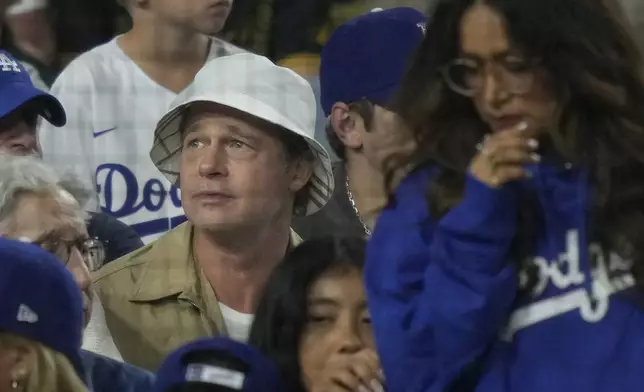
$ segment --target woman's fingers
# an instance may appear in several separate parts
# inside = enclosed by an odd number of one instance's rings
[[[474,158],[470,167],[470,171],[472,175],[481,181],[493,187],[498,187],[508,182],[524,178],[531,174],[523,166],[527,164],[531,164],[540,162],[540,156],[535,152],[538,148],[539,144],[535,139],[528,138],[524,131],[524,127],[521,126],[514,129],[503,131],[487,137],[481,145],[479,153]]]

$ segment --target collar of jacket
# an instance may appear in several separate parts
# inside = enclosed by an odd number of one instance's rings
[[[185,222],[154,242],[145,253],[139,255],[141,262],[147,264],[142,273],[136,282],[130,295],[130,301],[137,302],[151,302],[178,295],[178,299],[185,299],[197,305],[200,301],[200,297],[198,285],[198,270],[194,262],[192,245],[194,226],[189,222]],[[298,245],[302,240],[291,228],[290,237],[290,248]]]

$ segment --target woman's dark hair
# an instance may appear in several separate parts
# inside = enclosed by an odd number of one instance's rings
[[[615,250],[624,258],[634,260],[634,274],[639,284],[644,286],[644,202],[644,88],[642,59],[629,27],[621,22],[623,18],[603,0],[441,0],[431,13],[432,21],[427,28],[426,36],[392,106],[414,132],[419,146],[415,153],[398,161],[396,167],[412,163],[431,162],[441,167],[441,172],[430,184],[427,197],[432,217],[440,218],[462,199],[466,169],[476,152],[476,146],[490,130],[477,113],[471,100],[450,90],[441,76],[440,69],[459,55],[459,26],[463,15],[474,3],[481,2],[498,11],[505,19],[510,41],[528,58],[538,59],[559,102],[557,126],[549,132],[548,141],[559,156],[588,168],[590,172],[592,235],[605,247]],[[534,224],[540,216],[529,208],[520,210],[520,228],[515,245],[520,253],[516,259],[525,260],[535,246]]]
[[[299,349],[301,337],[308,320],[308,304],[309,292],[313,284],[327,271],[341,269],[362,271],[364,263],[366,242],[361,238],[327,238],[309,240],[297,246],[273,272],[266,286],[263,297],[256,312],[249,339],[249,344],[256,347],[276,363],[282,374],[285,381],[290,384],[294,392],[305,392],[301,377],[301,371],[299,363]]]
[[[229,353],[224,351],[207,350],[195,351],[187,353],[181,360],[183,367],[194,364],[201,364],[221,367],[227,369],[234,370],[246,374],[249,370],[249,366],[245,362]],[[234,392],[237,390],[228,387],[199,382],[186,382],[170,388],[165,392]]]

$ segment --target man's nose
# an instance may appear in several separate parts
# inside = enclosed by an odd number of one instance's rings
[[[223,176],[228,174],[227,160],[228,161],[225,149],[224,147],[214,143],[203,150],[203,154],[199,162],[199,174],[204,177]]]

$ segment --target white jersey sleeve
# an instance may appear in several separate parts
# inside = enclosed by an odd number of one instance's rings
[[[94,77],[88,69],[72,62],[60,75],[52,86],[50,93],[59,99],[66,113],[67,124],[60,128],[55,127],[45,121],[41,121],[39,128],[39,138],[44,160],[61,172],[72,172],[76,175],[91,189],[95,189],[92,157],[90,145],[93,127],[91,113],[93,113]],[[98,210],[98,201],[94,199],[85,207],[90,210]]]

